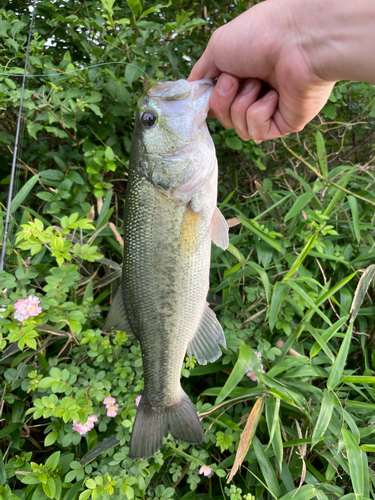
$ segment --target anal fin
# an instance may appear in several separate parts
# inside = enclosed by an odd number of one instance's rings
[[[227,223],[224,217],[220,211],[218,207],[216,207],[215,211],[212,218],[211,227],[211,238],[214,243],[218,246],[224,250],[228,247],[229,243],[229,228]]]
[[[123,292],[122,282],[115,296],[102,329],[103,332],[110,332],[115,330],[119,330],[130,334],[134,334],[128,318],[127,312],[126,310]]]
[[[208,362],[213,362],[221,356],[222,352],[219,346],[220,343],[223,347],[226,347],[226,341],[223,330],[213,311],[209,307],[208,302],[205,307],[199,327],[194,337],[188,346],[187,351],[190,358],[194,355],[199,364],[205,365]]]

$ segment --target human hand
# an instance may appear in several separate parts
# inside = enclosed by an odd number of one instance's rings
[[[319,76],[316,61],[314,33],[314,25],[311,21],[311,15],[319,18],[319,12],[314,12],[313,2],[306,0],[268,0],[253,7],[229,23],[215,31],[204,53],[193,69],[189,77],[190,81],[205,78],[220,78],[212,93],[210,101],[211,113],[227,128],[234,128],[241,139],[246,140],[252,139],[256,142],[281,137],[290,133],[300,131],[322,108],[330,95],[335,81]],[[266,83],[269,90],[260,98],[261,87]]]

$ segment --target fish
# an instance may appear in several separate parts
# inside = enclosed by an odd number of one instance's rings
[[[209,78],[194,82],[183,80],[150,83],[139,100],[132,143],[125,201],[124,230],[124,250],[121,285],[114,298],[103,328],[104,333],[119,330],[134,335],[140,343],[144,375],[144,390],[138,406],[130,440],[129,459],[150,458],[161,446],[169,431],[174,438],[192,444],[200,444],[205,436],[194,405],[181,386],[180,379],[182,366],[187,353],[201,364],[214,361],[222,355],[220,345],[226,347],[224,332],[208,302],[211,241],[225,250],[229,243],[228,224],[217,206],[218,167],[215,148],[206,123],[213,83]]]

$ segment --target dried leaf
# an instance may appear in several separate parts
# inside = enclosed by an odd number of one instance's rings
[[[258,425],[259,420],[263,410],[264,404],[264,400],[265,396],[261,396],[256,402],[252,410],[249,415],[246,425],[242,433],[239,445],[237,451],[235,461],[230,473],[227,484],[232,480],[234,476],[237,472],[241,465],[249,449],[253,439],[256,430]]]
[[[116,226],[113,223],[109,223],[111,229],[114,234],[115,238],[122,248],[123,246],[124,248],[124,241],[123,239],[117,230]]]

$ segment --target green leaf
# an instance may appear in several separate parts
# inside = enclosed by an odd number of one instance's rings
[[[327,342],[329,341],[332,336],[336,333],[347,320],[349,316],[345,316],[339,320],[326,330],[325,331],[321,336],[322,341],[326,343]],[[312,347],[310,351],[310,357],[312,358],[318,354],[321,348],[321,346],[316,342]]]
[[[362,498],[364,490],[364,476],[362,456],[362,452],[360,447],[358,446],[357,442],[352,433],[345,429],[342,429],[342,433],[348,458],[349,467],[350,473],[350,477],[356,497]]]
[[[13,199],[11,203],[10,210],[11,213],[14,213],[18,208],[24,201],[31,191],[39,179],[39,174],[36,174],[26,182],[26,183],[19,191]]]
[[[46,484],[43,484],[43,489],[45,493],[49,498],[53,499],[55,495],[56,487],[54,480],[52,477],[48,477],[47,482]]]
[[[6,483],[7,476],[6,473],[5,466],[3,458],[3,455],[0,449],[0,484],[2,485]]]
[[[314,447],[320,440],[323,436],[331,420],[332,414],[334,407],[336,399],[334,393],[329,391],[325,390],[319,414],[312,437],[312,447]]]
[[[226,137],[225,139],[225,143],[229,148],[237,150],[241,150],[243,147],[243,143],[239,137],[238,136],[234,136],[232,137]]]
[[[278,500],[309,500],[314,499],[316,495],[318,490],[311,484],[307,484],[299,488],[292,490]]]
[[[285,222],[301,212],[301,211],[310,201],[314,196],[314,192],[306,192],[297,198],[293,205],[289,211],[286,215],[284,219]]]
[[[215,404],[218,404],[226,399],[241,380],[245,374],[248,370],[251,363],[252,356],[253,352],[250,346],[246,345],[242,345],[239,350],[239,356],[237,361],[231,373],[215,402]]]
[[[286,285],[281,282],[276,282],[273,290],[271,302],[270,307],[268,312],[269,320],[269,326],[272,333],[275,324],[278,319],[278,315],[280,310],[281,305],[284,301],[286,290]]]
[[[354,233],[358,244],[360,243],[361,237],[360,229],[359,225],[358,206],[357,199],[353,196],[349,196],[347,197],[352,214],[353,219],[353,223]]]
[[[279,416],[280,406],[280,398],[270,397],[272,398],[266,398],[266,418],[269,435],[269,443],[265,451],[272,445],[275,455],[279,469],[280,471],[282,467],[283,455],[283,447],[281,435],[280,422]]]
[[[317,155],[320,168],[322,175],[327,178],[328,176],[327,159],[324,140],[323,136],[319,130],[316,133],[316,139]]]
[[[317,238],[320,232],[316,232],[310,239],[303,249],[300,254],[295,261],[291,269],[283,279],[283,281],[285,281],[296,272],[309,253],[309,252],[314,245]]]
[[[46,437],[44,441],[44,446],[47,446],[45,447],[52,445],[56,440],[58,436],[58,432],[50,432]]]
[[[280,495],[280,488],[274,469],[271,464],[267,456],[264,451],[263,446],[259,440],[255,435],[253,441],[253,445],[258,462],[262,472],[263,476],[272,495],[276,500]]]
[[[339,383],[342,376],[350,346],[352,335],[353,326],[353,322],[351,321],[347,330],[347,332],[341,345],[337,356],[331,372],[327,382],[327,388],[332,389]]]
[[[75,499],[83,484],[83,480],[84,482],[83,478],[82,480],[78,481],[70,488],[68,492],[64,498],[64,500],[75,500]]]
[[[288,284],[303,300],[307,302],[312,309],[327,323],[331,326],[332,324],[328,317],[322,312],[312,300],[310,296],[305,292],[303,288],[298,285],[295,281],[290,280],[289,279]]]
[[[273,239],[266,234],[260,229],[256,227],[255,226],[250,220],[246,218],[242,215],[238,215],[238,217],[242,224],[248,229],[256,236],[261,239],[281,253],[282,251],[280,243],[277,240]]]
[[[58,451],[49,456],[45,463],[45,465],[50,471],[54,471],[59,463],[60,455],[60,451]]]
[[[131,85],[134,81],[138,79],[143,72],[142,69],[141,69],[137,67],[133,64],[128,64],[125,69],[125,78],[128,84]]]
[[[140,14],[141,14],[143,10],[143,6],[142,5],[141,0],[126,0],[129,6],[134,17],[135,19],[139,13]]]

